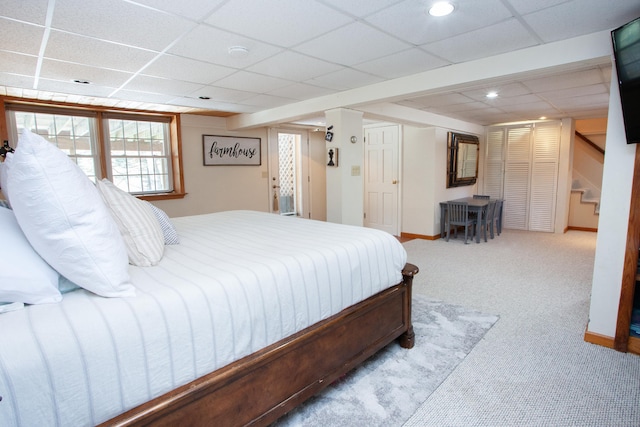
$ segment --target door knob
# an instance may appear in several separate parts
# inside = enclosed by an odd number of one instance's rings
[[[398,183],[398,181],[394,179],[393,181],[392,179],[392,184],[394,184],[394,185]]]

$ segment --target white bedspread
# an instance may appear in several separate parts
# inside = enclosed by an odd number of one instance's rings
[[[0,315],[0,426],[80,426],[97,424],[277,341],[401,281],[401,270],[407,260],[405,250],[392,235],[375,230],[247,211],[231,211],[219,213],[173,219],[182,243],[166,247],[162,261],[156,267],[130,267],[131,276],[138,293],[135,298],[101,298],[83,290],[67,293],[61,303],[34,306]]]

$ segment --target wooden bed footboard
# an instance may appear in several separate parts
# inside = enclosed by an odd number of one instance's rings
[[[413,276],[418,273],[418,267],[408,263],[403,270],[402,282],[304,330],[229,365],[206,375],[106,422],[101,426],[173,426],[178,425],[201,426],[215,426],[268,425],[336,380],[397,338],[404,348],[413,348],[414,334],[411,322],[411,291]]]

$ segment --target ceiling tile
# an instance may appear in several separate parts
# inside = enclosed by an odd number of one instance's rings
[[[67,81],[44,79],[39,79],[38,85],[38,89],[46,91],[77,95],[90,96],[107,97],[116,88],[112,88],[96,85],[87,85],[79,84]]]
[[[28,75],[33,75],[36,69],[37,63],[37,56],[19,54],[10,52],[4,52],[0,51],[0,72]]]
[[[450,105],[451,104],[461,104],[473,102],[474,100],[459,93],[445,93],[443,94],[438,94],[420,97],[415,97],[411,98],[411,101],[420,105],[424,108],[444,104]]]
[[[215,86],[222,86],[238,90],[243,90],[258,93],[266,93],[282,87],[290,85],[290,81],[248,72],[244,71],[243,70],[215,82]]]
[[[214,100],[203,100],[195,98],[183,98],[177,97],[167,104],[183,107],[187,107],[209,112],[212,111],[239,113],[252,113],[260,110],[256,107],[244,106],[239,104]]]
[[[177,98],[173,95],[137,91],[133,90],[119,90],[117,93],[117,98],[123,100],[140,102],[155,103],[168,103]]]
[[[452,14],[444,17],[434,17],[428,14],[428,7],[431,2],[427,2],[420,0],[406,0],[366,18],[366,21],[390,34],[416,45],[420,45],[433,42],[481,28],[507,19],[513,16],[500,0],[458,0],[454,2],[456,8]]]
[[[317,58],[321,58],[328,61],[349,66],[377,59],[402,50],[409,48],[410,46],[380,31],[374,29],[360,22],[356,22],[338,29],[315,39],[295,47],[295,50]]]
[[[578,96],[583,96],[604,94],[609,95],[608,87],[604,84],[593,84],[595,85],[582,86],[574,88],[555,90],[544,92],[540,92],[538,95],[546,100],[551,101],[567,98]]]
[[[335,72],[331,73],[310,80],[305,83],[335,90],[346,90],[380,82],[384,79],[349,68],[345,68]]]
[[[198,27],[180,39],[168,52],[177,55],[237,69],[245,68],[274,55],[282,51],[283,49],[239,35],[213,28],[206,25],[199,25]],[[242,46],[248,48],[248,54],[244,57],[231,57],[228,50],[231,46]]]
[[[206,20],[208,24],[262,41],[284,47],[290,47],[341,27],[349,23],[352,19],[324,5],[312,0],[301,1],[297,0],[280,0],[276,2],[266,2],[262,0],[230,0]]]
[[[575,0],[532,13],[524,16],[524,19],[544,42],[551,42],[594,32],[613,29],[635,18],[640,16],[640,2],[636,0],[615,0],[616,7],[610,7],[601,0]]]
[[[505,108],[511,106],[515,104],[532,104],[543,100],[539,96],[531,94],[526,95],[512,96],[510,97],[500,96],[494,99],[484,99],[485,104],[495,106],[499,108]]]
[[[49,0],[31,0],[27,1],[23,0],[3,0],[0,10],[0,17],[4,17],[11,18],[40,25],[45,25],[47,11]]]
[[[526,112],[533,111],[535,114],[535,116],[539,116],[546,111],[553,108],[553,106],[546,102],[541,100],[536,102],[521,104],[523,103],[518,103],[510,105],[504,108],[505,111],[512,112]]]
[[[43,60],[40,76],[42,78],[70,82],[77,79],[89,81],[92,85],[107,86],[113,88],[117,88],[126,82],[133,74],[120,71],[112,70],[53,60]]]
[[[301,83],[296,83],[270,92],[269,94],[297,100],[304,100],[326,95],[335,92],[332,90],[312,85]]]
[[[600,94],[560,98],[553,100],[553,105],[562,110],[577,110],[592,109],[595,107],[608,107],[609,101],[609,93],[602,93]]]
[[[288,104],[294,102],[295,100],[289,98],[285,98],[272,95],[261,94],[243,101],[242,104],[245,105],[254,106],[262,108],[273,108]]]
[[[196,25],[183,18],[160,12],[128,2],[117,0],[106,0],[94,1],[88,4],[86,0],[56,0],[53,18],[52,27],[70,32],[106,40],[110,40],[132,46],[159,51],[163,50],[179,36]]]
[[[342,68],[335,64],[290,51],[285,51],[254,65],[249,67],[248,66],[247,71],[300,82],[338,70]]]
[[[233,73],[237,70],[231,68],[173,55],[169,55],[165,54],[157,58],[141,72],[142,74],[156,77],[179,80],[189,82],[203,84],[209,84]]]
[[[523,84],[531,90],[537,92],[544,92],[553,91],[582,86],[603,83],[603,78],[602,74],[598,68],[592,68],[594,69],[559,74],[533,79],[524,80]]]
[[[25,88],[32,89],[34,84],[34,79],[32,76],[13,74],[8,73],[0,72],[0,81],[4,87],[9,87],[18,91],[23,90],[20,88]]]
[[[199,89],[204,85],[200,84],[175,80],[165,79],[141,75],[138,75],[129,82],[121,89],[153,93],[158,93],[168,95],[183,96]]]
[[[426,50],[447,60],[456,63],[464,62],[495,55],[536,45],[538,43],[530,33],[514,18],[503,22],[455,36],[421,46]]]
[[[188,7],[185,7],[184,1],[168,0],[136,0],[137,3],[145,5],[155,9],[161,10],[170,13],[186,17],[195,21],[199,21],[205,18],[221,4],[226,0],[189,0]]]
[[[352,66],[353,68],[388,79],[396,78],[418,73],[445,66],[450,64],[450,63],[427,53],[418,48],[413,48],[377,59]]]
[[[330,5],[335,8],[345,12],[358,18],[362,18],[402,1],[403,0],[351,0],[347,1],[341,0],[323,0],[324,3]]]
[[[551,7],[559,5],[563,3],[568,3],[574,0],[538,0],[534,1],[528,0],[505,0],[520,14],[526,14],[545,9]]]
[[[200,96],[208,97],[212,100],[233,103],[239,103],[255,95],[254,93],[246,91],[225,88],[213,86],[203,86],[203,87],[189,94],[190,97],[197,98],[202,97]]]
[[[44,28],[37,26],[6,19],[0,18],[0,49],[15,52],[38,55],[44,32]],[[1,50],[0,55],[2,55]]]
[[[97,67],[101,67],[133,72],[138,70],[157,55],[152,52],[90,38],[52,30],[45,52],[47,58],[78,63]]]

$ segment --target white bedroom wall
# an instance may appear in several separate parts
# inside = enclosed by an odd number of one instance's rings
[[[440,235],[440,202],[470,196],[476,193],[477,185],[446,188],[447,158],[447,141],[449,129],[438,127],[417,128],[405,125],[404,130],[403,161],[403,179],[402,232],[432,237]],[[475,126],[474,130],[481,130],[483,127]],[[484,136],[480,133],[479,137],[482,143]]]
[[[620,97],[614,68],[611,83],[606,143],[606,153],[603,170],[601,205],[595,256],[590,311],[589,315],[588,332],[614,338],[616,326],[620,295],[628,225],[631,194],[636,146],[626,144]]]
[[[267,160],[267,128],[260,128],[236,132],[226,131],[226,121],[221,118],[192,115],[182,115],[181,120],[183,167],[185,187],[187,194],[184,199],[154,201],[155,205],[166,211],[170,217],[182,216],[238,209],[245,209],[269,212]],[[204,134],[213,135],[256,137],[261,138],[261,151],[262,161],[260,166],[204,166],[202,142]]]

